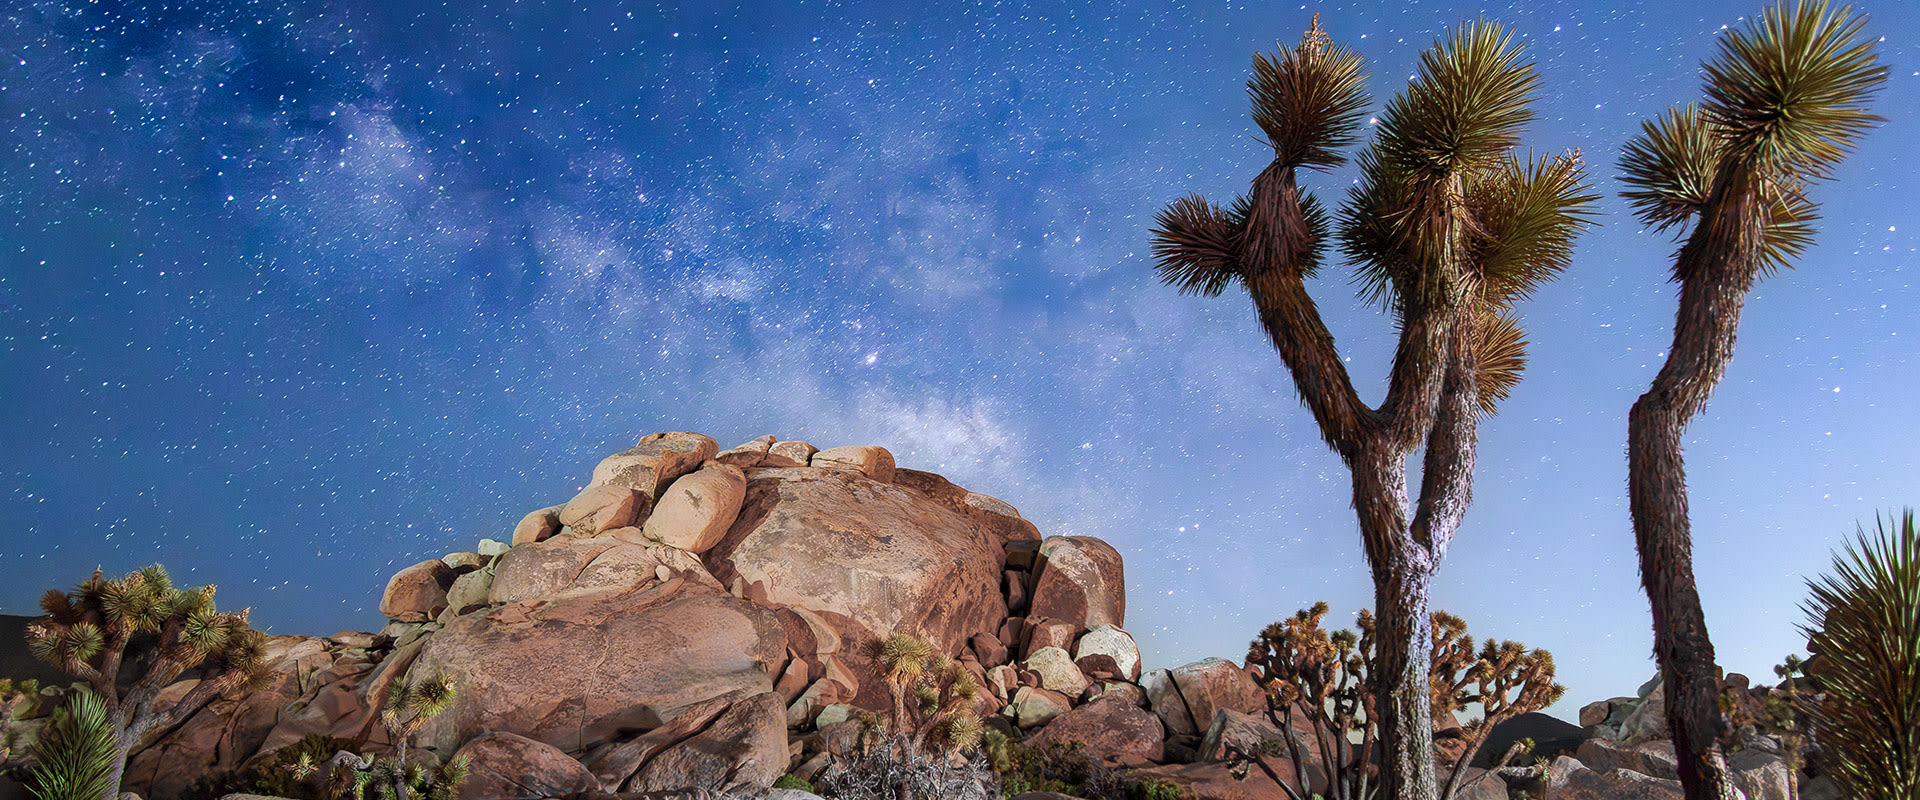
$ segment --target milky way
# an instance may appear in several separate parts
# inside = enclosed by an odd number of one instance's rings
[[[1126,555],[1130,622],[1152,667],[1241,652],[1259,626],[1323,598],[1345,615],[1371,602],[1343,467],[1324,447],[1243,297],[1185,298],[1154,282],[1146,245],[1154,212],[1189,191],[1227,202],[1264,166],[1243,92],[1251,54],[1297,38],[1311,14],[1367,57],[1376,101],[1403,85],[1418,52],[1456,23],[1485,14],[1515,27],[1546,85],[1527,142],[1542,153],[1581,147],[1605,201],[1568,274],[1522,309],[1534,343],[1528,377],[1483,433],[1477,499],[1438,580],[1437,601],[1486,634],[1554,650],[1571,705],[1629,691],[1654,670],[1625,499],[1624,414],[1662,360],[1674,308],[1670,238],[1639,229],[1617,199],[1613,163],[1642,118],[1699,96],[1698,63],[1758,2],[1594,3],[1088,4],[780,3],[728,10],[520,3],[21,2],[0,24],[0,518],[0,612],[30,614],[41,590],[159,560],[280,634],[378,628],[377,594],[395,568],[505,534],[523,512],[568,499],[599,458],[654,430],[701,430],[727,446],[758,435],[891,447],[901,462],[1013,502],[1046,533],[1100,535]],[[1759,675],[1800,643],[1802,588],[1855,523],[1920,499],[1915,159],[1906,152],[1920,83],[1920,11],[1890,0],[1865,5],[1893,77],[1874,108],[1889,120],[1815,197],[1825,212],[1817,248],[1753,293],[1733,369],[1687,440],[1700,584],[1724,666]],[[1313,287],[1368,398],[1383,392],[1392,327],[1332,268]],[[1339,170],[1308,181],[1333,198],[1354,178]]]

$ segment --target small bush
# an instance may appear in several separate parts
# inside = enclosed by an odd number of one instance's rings
[[[790,774],[780,776],[772,785],[774,789],[793,789],[811,792],[815,791],[813,784],[803,778]]]
[[[892,736],[874,746],[849,756],[829,769],[821,779],[818,792],[841,800],[987,800],[992,797],[998,782],[982,760],[965,761],[956,766],[946,757],[913,749],[905,736]]]

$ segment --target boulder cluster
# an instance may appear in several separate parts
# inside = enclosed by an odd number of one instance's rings
[[[1123,558],[1099,538],[1042,535],[1010,505],[927,472],[901,468],[881,446],[817,448],[768,436],[725,450],[699,433],[657,433],[601,461],[572,499],[527,513],[507,536],[406,567],[391,577],[379,606],[389,623],[379,631],[271,639],[268,687],[241,700],[218,700],[134,755],[126,787],[156,800],[179,797],[317,733],[373,749],[393,747],[379,715],[395,691],[439,675],[453,678],[456,699],[412,740],[411,764],[468,756],[472,770],[460,798],[536,798],[624,792],[625,797],[725,797],[767,787],[785,773],[815,779],[854,747],[892,698],[867,644],[898,631],[925,639],[975,677],[982,719],[1015,739],[1076,744],[1111,768],[1178,785],[1194,797],[1286,798],[1269,778],[1238,779],[1228,757],[1310,740],[1308,729],[1282,732],[1270,722],[1256,672],[1220,658],[1144,673],[1140,651],[1127,630]],[[1636,719],[1659,717],[1657,687],[1583,710],[1593,738],[1552,771],[1554,798],[1679,797],[1670,755]],[[1778,797],[1785,770],[1774,760],[1742,773],[1748,800]],[[1495,800],[1508,796],[1504,780],[1476,769],[1459,797]],[[1303,764],[1310,790],[1327,792],[1327,769],[1311,751]],[[1267,767],[1292,780],[1292,759],[1268,758]],[[185,696],[185,681],[161,700]]]

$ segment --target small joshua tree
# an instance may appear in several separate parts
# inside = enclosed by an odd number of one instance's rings
[[[41,800],[92,800],[116,795],[118,783],[114,771],[116,752],[114,731],[110,724],[106,707],[99,696],[82,689],[70,698],[66,706],[58,709],[32,748],[35,766],[28,780],[29,792]]]
[[[1344,630],[1329,632],[1319,627],[1329,607],[1323,601],[1265,629],[1250,647],[1247,663],[1256,670],[1268,695],[1268,716],[1286,735],[1286,748],[1299,786],[1288,785],[1249,752],[1234,754],[1241,771],[1257,764],[1295,800],[1304,800],[1308,793],[1304,756],[1291,734],[1295,721],[1307,722],[1322,764],[1327,765],[1332,800],[1367,800],[1378,793],[1371,753],[1380,733],[1366,672],[1372,662],[1376,620],[1364,609],[1358,617],[1359,634]],[[1429,687],[1434,727],[1454,728],[1453,712],[1480,705],[1481,715],[1463,728],[1463,745],[1449,759],[1452,774],[1437,797],[1447,800],[1459,789],[1462,770],[1475,757],[1493,727],[1514,716],[1543,708],[1559,698],[1565,688],[1553,682],[1554,666],[1550,652],[1526,649],[1516,642],[1487,641],[1476,654],[1464,621],[1444,611],[1431,613],[1429,656],[1431,667]],[[1512,750],[1500,759],[1503,764],[1515,756]],[[1357,749],[1351,743],[1356,732],[1361,740]]]
[[[978,745],[983,727],[973,705],[980,688],[975,677],[958,663],[938,653],[931,643],[908,634],[896,632],[868,643],[867,653],[881,668],[892,699],[888,733],[897,747],[919,752],[931,736],[941,742],[946,755],[952,756]]]
[[[406,800],[410,783],[434,783],[422,774],[409,774],[407,764],[407,753],[413,737],[419,729],[450,706],[457,692],[452,678],[443,674],[436,674],[414,685],[390,693],[386,705],[381,714],[381,721],[393,742],[391,785],[398,800]],[[464,778],[464,764],[459,764],[459,771]]]
[[[116,797],[128,755],[151,734],[175,726],[214,698],[252,691],[266,676],[262,663],[263,634],[248,627],[248,611],[219,613],[213,604],[214,586],[177,590],[164,568],[153,564],[117,580],[106,580],[99,570],[72,593],[49,590],[40,603],[46,616],[28,625],[27,640],[33,655],[86,682],[100,701],[113,734],[110,781],[100,800]],[[153,710],[157,694],[191,668],[201,681],[165,711]]]

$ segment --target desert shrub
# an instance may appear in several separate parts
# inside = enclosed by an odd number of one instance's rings
[[[811,782],[792,774],[781,775],[772,785],[774,789],[793,789],[810,792],[815,792],[815,787]]]
[[[1003,794],[1008,797],[1031,791],[1055,792],[1092,800],[1137,800],[1141,798],[1178,797],[1177,787],[1170,796],[1165,793],[1171,784],[1155,787],[1131,780],[1122,772],[1107,766],[1077,742],[1049,741],[1043,744],[1012,743],[1007,747],[1005,766],[998,768]]]
[[[69,703],[56,711],[31,751],[35,765],[27,782],[28,791],[40,800],[94,800],[117,788],[114,781],[115,760],[119,753],[105,704],[97,695],[83,689],[70,697]]]
[[[1866,800],[1910,800],[1920,796],[1920,529],[1910,508],[1896,527],[1891,520],[1878,521],[1872,537],[1862,527],[1835,560],[1832,573],[1809,585],[1811,596],[1805,608],[1810,623],[1802,628],[1824,663],[1815,676],[1822,699],[1806,704],[1813,739],[1819,744],[1831,776],[1844,796]]]
[[[998,781],[982,759],[966,761],[913,748],[908,737],[896,735],[845,757],[827,770],[818,784],[820,793],[841,800],[986,800],[996,794]]]

